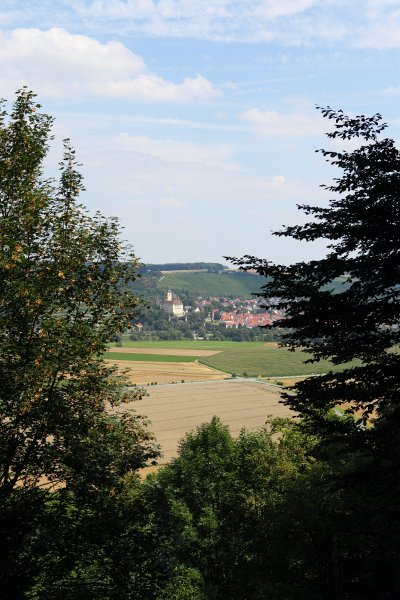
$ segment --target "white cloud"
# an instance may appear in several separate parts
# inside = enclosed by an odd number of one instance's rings
[[[383,15],[388,14],[393,14],[393,8],[395,13],[399,11],[399,0],[366,0],[365,5],[365,10],[367,15],[369,19],[374,19],[379,18]]]
[[[250,131],[250,127],[241,125],[231,124],[224,124],[202,121],[196,121],[172,117],[158,117],[137,115],[124,118],[124,120],[128,120],[132,123],[134,123],[169,126],[175,128],[177,127],[189,129],[195,129],[226,132],[247,133]]]
[[[272,177],[271,182],[271,187],[275,187],[277,188],[282,186],[286,184],[286,180],[284,176],[280,175],[276,175]]]
[[[201,162],[209,164],[220,164],[232,159],[233,155],[233,150],[229,145],[217,143],[213,144],[200,144],[189,141],[185,141],[170,139],[153,139],[143,136],[133,136],[126,133],[123,133],[117,136],[113,145],[120,151],[124,152],[129,151],[154,157],[167,162],[179,162],[183,163],[192,162]]]
[[[194,0],[95,0],[87,5],[81,2],[76,5],[81,14],[105,18],[116,18],[147,19],[156,18],[169,20],[188,19],[196,17],[206,17],[210,19],[223,18],[231,19],[238,15],[250,17],[258,15],[271,19],[300,13],[318,3],[318,0],[250,0],[243,2],[236,0],[208,0],[206,5]]]
[[[96,95],[100,97],[130,99],[144,101],[174,101],[205,100],[215,97],[221,96],[222,92],[216,88],[206,79],[199,75],[195,78],[185,78],[181,84],[177,84],[164,80],[156,75],[142,74],[135,78],[122,80],[110,79],[105,82],[97,81],[92,83],[89,89]]]
[[[382,20],[372,24],[368,27],[363,28],[360,32],[360,34],[355,37],[353,46],[367,48],[381,49],[400,48],[400,12],[393,21],[390,19],[382,22]]]
[[[400,15],[398,0],[354,0],[350,3],[345,0],[209,0],[205,4],[195,0],[93,0],[89,2],[75,0],[72,5],[78,17],[93,20],[100,29],[116,30],[116,23],[126,31],[140,32],[156,36],[169,36],[230,41],[253,42],[279,41],[288,44],[314,43],[323,40],[329,43],[340,42],[346,46],[386,48],[400,46]]]
[[[207,0],[203,2],[196,0],[41,0],[37,3],[30,0],[2,0],[0,10],[0,24],[9,27],[33,26],[50,27],[55,23],[75,31],[109,34],[139,33],[159,37],[175,37],[246,42],[262,42],[275,41],[290,45],[318,44],[323,41],[329,44],[340,43],[341,47],[400,48],[400,11],[399,0],[300,0]]]
[[[272,110],[266,111],[257,108],[253,108],[245,112],[240,115],[242,119],[252,124],[255,131],[260,134],[272,136],[286,136],[290,137],[294,136],[321,135],[324,130],[320,118],[302,112],[290,113],[285,113]]]
[[[37,90],[41,96],[53,97],[106,98],[126,99],[134,101],[186,101],[196,99],[203,100],[218,96],[223,93],[200,74],[193,78],[185,78],[182,83],[173,83],[146,71],[146,67],[141,57],[135,54],[119,42],[102,43],[88,36],[72,34],[63,29],[53,28],[47,31],[35,29],[18,29],[11,32],[0,32],[0,86],[9,93],[24,84]]]
[[[126,31],[141,31],[151,35],[189,37],[231,41],[229,40],[258,41],[272,39],[276,35],[269,27],[276,19],[292,17],[318,5],[319,0],[247,0],[246,2],[238,0],[209,0],[205,3],[194,0],[94,0],[88,4],[78,0],[74,4],[74,8],[81,18],[92,19],[103,23],[106,28],[108,22],[121,22]]]
[[[295,15],[306,11],[317,4],[319,0],[262,0],[264,1],[254,3],[254,14],[268,19],[274,19],[280,17],[285,17]]]

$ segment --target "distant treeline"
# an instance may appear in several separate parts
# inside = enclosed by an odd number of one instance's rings
[[[143,273],[154,271],[175,271],[200,270],[205,270],[213,272],[219,271],[228,269],[227,267],[219,263],[199,262],[195,262],[193,263],[177,263],[155,264],[143,264],[140,269],[140,272]]]

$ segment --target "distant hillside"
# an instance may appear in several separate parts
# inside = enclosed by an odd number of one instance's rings
[[[217,267],[217,263],[170,263],[172,264],[144,265],[141,270],[141,277],[133,283],[132,288],[146,298],[157,298],[160,292],[163,294],[169,289],[176,293],[186,292],[192,295],[208,297],[215,296],[251,298],[253,293],[257,293],[265,283],[265,278],[250,272],[222,270],[218,272],[213,272],[202,270],[193,270],[192,272],[188,269],[189,265],[198,267],[207,265],[209,270],[212,265]],[[327,290],[330,289],[337,293],[343,292],[349,287],[349,283],[344,276],[323,287]],[[146,266],[157,267],[153,269],[145,270]]]
[[[227,267],[219,263],[199,262],[193,262],[189,263],[175,263],[153,264],[148,263],[141,266],[140,273],[147,273],[155,271],[159,272],[172,271],[202,271],[217,272],[222,271],[227,269]]]
[[[187,273],[166,273],[158,280],[158,288],[164,290],[171,289],[175,292],[189,292],[201,296],[218,296],[233,297],[250,298],[253,293],[259,291],[265,280],[254,273],[238,272],[229,272],[225,271],[218,273],[201,272]]]

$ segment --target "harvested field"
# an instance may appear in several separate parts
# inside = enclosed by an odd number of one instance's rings
[[[149,384],[154,382],[159,383],[169,383],[185,381],[184,382],[217,380],[226,378],[227,374],[213,369],[201,364],[195,362],[179,363],[171,362],[167,363],[157,362],[135,362],[119,360],[110,360],[109,361],[118,366],[119,370],[126,370],[128,379],[134,384],[143,385]]]
[[[215,415],[219,416],[224,424],[229,425],[232,435],[237,435],[243,427],[250,429],[256,429],[261,427],[269,416],[291,417],[295,414],[280,402],[279,389],[265,384],[251,381],[231,380],[226,381],[193,383],[174,385],[164,385],[148,388],[149,395],[139,402],[133,404],[134,409],[151,420],[150,430],[154,432],[161,447],[163,456],[159,461],[164,464],[177,455],[179,441],[184,437],[187,432],[208,421]]]
[[[211,356],[218,353],[222,350],[203,350],[168,348],[148,348],[144,346],[139,348],[123,347],[113,347],[109,348],[108,352],[114,353],[135,354],[150,354],[168,356]]]

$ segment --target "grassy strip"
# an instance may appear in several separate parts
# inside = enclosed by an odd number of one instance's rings
[[[194,362],[200,358],[197,356],[178,356],[151,354],[122,353],[116,352],[111,353],[107,353],[103,356],[108,360],[113,361],[156,362],[162,362],[166,363],[168,362],[181,363]]]
[[[290,352],[285,348],[281,348],[271,345],[256,348],[236,349],[228,349],[225,351],[209,357],[203,357],[198,361],[207,366],[210,366],[228,373],[240,375],[275,377],[284,376],[306,375],[326,373],[331,370],[336,371],[344,369],[344,365],[336,366],[329,361],[324,360],[317,363],[309,364],[303,364],[309,355],[300,351]]]
[[[233,348],[237,349],[263,347],[264,343],[262,342],[240,342],[228,341],[184,340],[174,341],[176,340],[160,341],[124,341],[121,351],[123,353],[123,347],[132,348],[144,348],[181,349],[208,350],[223,350]],[[115,347],[114,343],[109,345]]]

